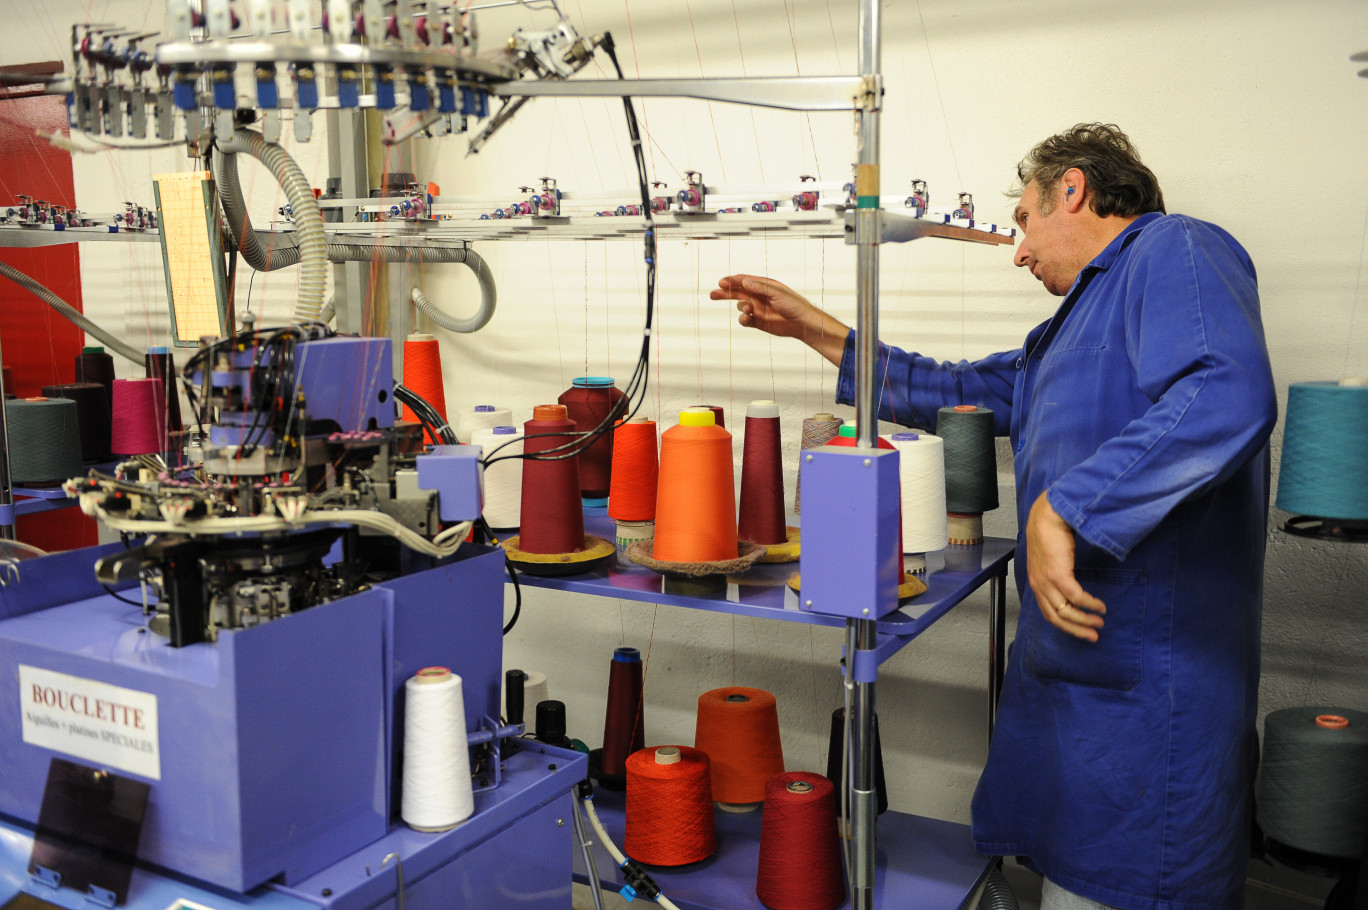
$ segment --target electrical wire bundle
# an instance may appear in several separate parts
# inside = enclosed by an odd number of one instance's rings
[[[265,438],[267,430],[275,430],[277,439],[289,440],[291,425],[298,413],[295,383],[295,348],[299,342],[324,339],[333,335],[333,330],[321,322],[306,322],[282,327],[251,329],[201,347],[188,360],[182,369],[182,384],[199,426],[207,426],[215,422],[210,397],[211,375],[219,353],[234,353],[256,348],[249,370],[251,392],[244,408],[254,401],[265,406],[254,409],[253,421],[243,436],[237,457],[249,457]],[[198,393],[194,381],[197,372],[201,375]]]
[[[601,422],[592,429],[578,434],[572,441],[540,452],[496,455],[509,441],[485,454],[482,463],[486,468],[497,461],[512,458],[535,460],[558,460],[576,457],[604,434],[610,432],[619,420],[628,420],[637,413],[645,399],[649,362],[649,346],[652,329],[656,294],[657,254],[655,227],[650,201],[650,183],[638,121],[631,98],[624,95],[623,102],[629,136],[637,171],[642,214],[647,223],[643,240],[644,244],[646,312],[639,355],[622,397],[614,404]],[[604,33],[599,45],[608,56],[620,80],[626,79],[615,52],[615,45],[610,33]],[[536,438],[539,434],[518,437],[518,441]],[[563,436],[568,434],[556,433],[543,435]]]

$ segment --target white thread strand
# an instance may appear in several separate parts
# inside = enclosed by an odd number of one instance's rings
[[[491,428],[474,431],[470,443],[480,447],[484,457],[492,456],[496,461],[484,468],[484,501],[483,516],[491,529],[504,530],[519,527],[521,513],[522,459],[514,457],[523,453],[523,432],[519,428],[512,434],[497,434]]]
[[[945,485],[943,439],[934,435],[918,434],[916,439],[898,439],[912,434],[896,434],[891,441],[899,453],[904,552],[922,553],[940,550],[947,546],[946,490]]]
[[[404,821],[417,830],[438,831],[450,828],[469,817],[474,809],[461,678],[448,672],[442,677],[430,682],[421,675],[412,677],[406,683],[406,702],[401,814]]]

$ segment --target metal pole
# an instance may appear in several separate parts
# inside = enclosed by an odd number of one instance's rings
[[[857,109],[859,142],[856,174],[857,320],[857,354],[856,369],[857,443],[872,449],[877,445],[877,385],[875,381],[878,333],[878,258],[881,233],[879,203],[880,189],[879,168],[880,0],[861,0],[859,8],[859,74],[865,83]],[[853,910],[872,910],[874,897],[877,811],[874,738],[875,684],[854,678],[852,697],[850,801],[851,808],[850,829],[852,841],[851,896]],[[848,620],[847,672],[852,673],[859,664],[856,652],[876,649],[876,623],[871,620]]]
[[[329,174],[341,177],[340,192],[343,198],[365,198],[370,188],[365,125],[365,114],[359,111],[338,110],[325,113],[328,130]],[[368,264],[362,262],[334,263],[333,282],[337,329],[343,332],[363,333],[362,319],[368,291]],[[342,212],[342,221],[350,222],[356,211],[350,207]]]
[[[10,450],[5,409],[3,405],[4,382],[0,379],[0,540],[16,540],[16,524],[9,454]]]
[[[990,607],[988,732],[990,742],[994,731],[996,715],[1000,702],[1004,676],[1005,660],[1006,592],[1006,577],[1005,572],[991,576],[989,581]]]

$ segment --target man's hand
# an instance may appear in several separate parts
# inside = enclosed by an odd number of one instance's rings
[[[1026,532],[1026,553],[1029,584],[1036,597],[1038,608],[1051,624],[1076,637],[1095,642],[1104,623],[1102,616],[1107,610],[1104,604],[1081,588],[1074,575],[1075,542],[1073,530],[1054,510],[1043,492],[1034,503],[1029,514]]]
[[[739,312],[738,323],[776,336],[799,338],[835,365],[839,366],[849,328],[780,282],[754,275],[734,275],[720,279],[718,288],[709,293],[712,300],[735,300]]]

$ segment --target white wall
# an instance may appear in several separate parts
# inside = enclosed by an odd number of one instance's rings
[[[883,142],[885,192],[899,192],[914,177],[928,180],[935,204],[971,190],[983,216],[1006,219],[1014,164],[1038,139],[1081,120],[1112,120],[1128,131],[1163,182],[1169,209],[1219,222],[1245,244],[1259,269],[1267,333],[1278,385],[1368,371],[1368,311],[1359,299],[1368,197],[1368,88],[1347,56],[1368,46],[1368,8],[1348,0],[1153,2],[1078,0],[925,0],[885,4],[883,64],[887,87]],[[573,734],[598,744],[611,649],[631,644],[647,655],[647,736],[650,743],[691,742],[697,694],[723,684],[755,685],[777,693],[789,766],[822,769],[830,709],[840,703],[835,631],[528,590],[522,619],[505,644],[508,664],[547,671],[554,696],[568,701]],[[667,427],[681,407],[703,400],[724,405],[735,423],[752,397],[780,400],[788,448],[796,448],[801,417],[829,407],[835,370],[794,342],[773,341],[736,325],[731,307],[706,300],[716,278],[734,271],[766,272],[801,289],[847,321],[853,320],[853,252],[839,242],[777,238],[661,243],[659,308],[647,411]],[[522,417],[585,373],[628,376],[640,336],[642,271],[637,243],[478,244],[499,277],[500,309],[484,332],[443,341],[449,406],[497,401]],[[856,5],[850,0],[571,0],[566,9],[583,33],[612,30],[629,76],[853,73]],[[980,594],[883,666],[878,695],[893,808],[963,821],[985,750],[986,594]],[[1269,533],[1263,710],[1320,702],[1364,709],[1368,686],[1362,606],[1368,551]],[[1010,268],[1010,250],[928,240],[883,250],[881,335],[892,342],[955,360],[1013,346],[1056,305],[1029,276]],[[846,178],[855,152],[849,115],[780,113],[691,101],[652,100],[638,106],[649,132],[652,175],[677,187],[683,168],[700,169],[712,183]],[[479,156],[468,159],[458,138],[415,147],[420,173],[449,194],[507,192],[549,174],[576,191],[633,185],[620,105],[614,100],[532,102]],[[136,344],[156,343],[166,329],[158,247],[106,248],[82,249],[87,312]],[[64,57],[70,22],[87,18],[159,26],[159,4],[3,3],[11,25],[0,40],[4,64]],[[121,152],[82,157],[77,163],[78,202],[89,211],[109,210],[126,198],[151,202],[150,173],[190,166],[178,152]],[[427,294],[455,313],[473,307],[474,282],[457,266],[425,269]],[[268,321],[287,318],[292,306],[293,272],[257,276],[251,300]],[[486,47],[517,25],[538,26],[545,18],[520,10],[482,15]],[[283,201],[263,170],[245,170],[259,223]],[[1000,461],[1003,506],[989,517],[989,534],[1015,534],[1010,462]],[[296,149],[316,186],[324,183],[322,142]],[[786,458],[790,491],[797,457]]]

